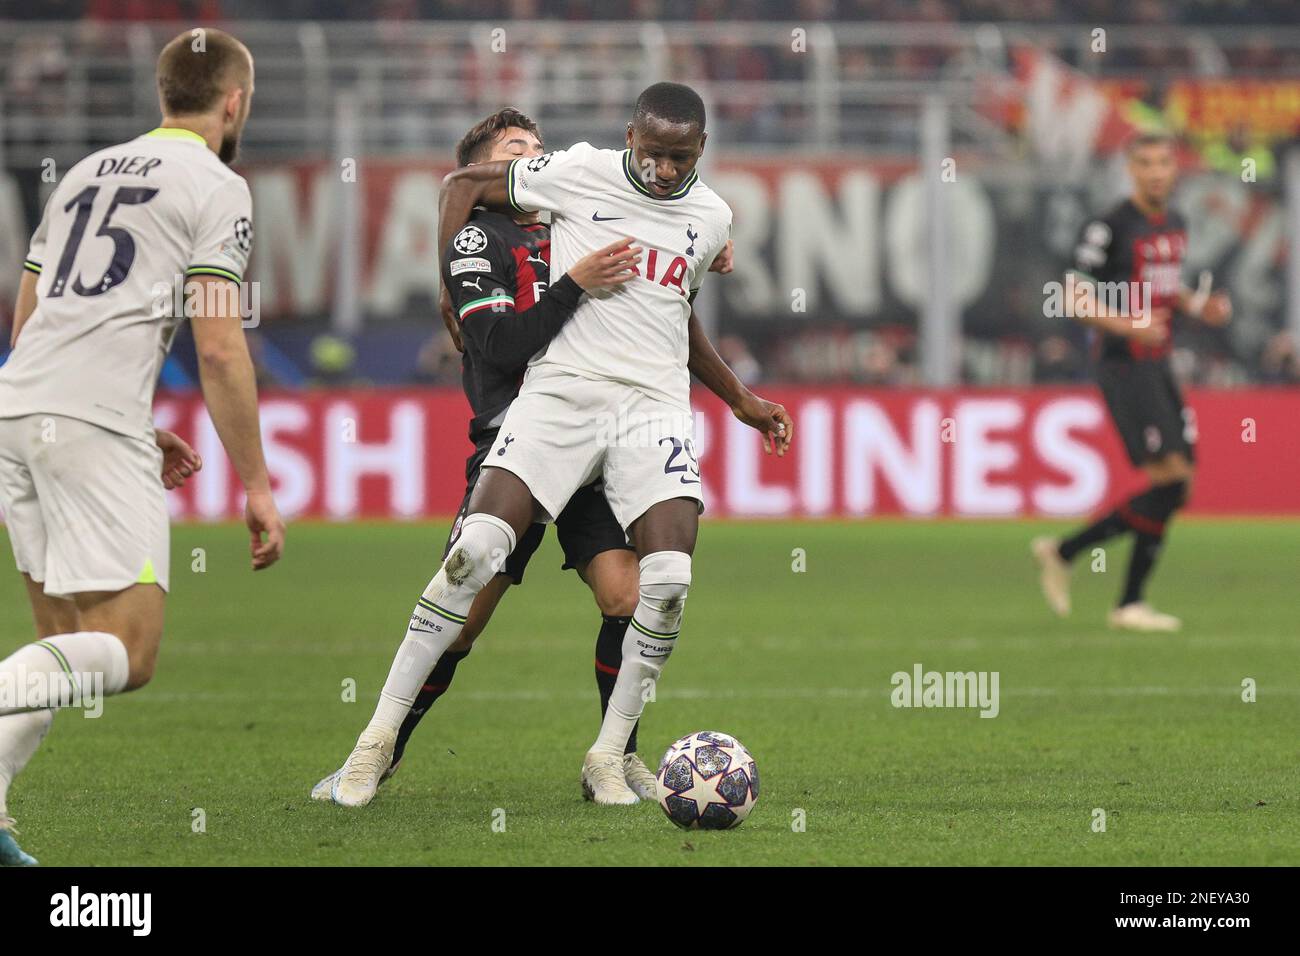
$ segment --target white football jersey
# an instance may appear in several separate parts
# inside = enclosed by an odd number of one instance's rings
[[[0,369],[0,418],[54,412],[115,431],[153,441],[152,402],[158,376],[180,319],[173,314],[171,291],[187,276],[207,274],[242,281],[252,243],[251,197],[245,180],[228,168],[196,133],[161,127],[128,142],[93,153],[70,169],[52,193],[23,267],[39,275],[36,308],[21,330],[14,352]]]
[[[693,173],[669,199],[654,198],[634,170],[631,150],[598,149],[583,141],[567,149],[513,162],[509,173],[510,201],[521,211],[545,210],[552,213],[550,275],[553,282],[587,254],[629,235],[643,250],[638,275],[618,289],[584,296],[573,317],[529,367],[557,367],[588,378],[608,379],[634,386],[651,396],[689,410],[688,325],[691,298],[699,288],[710,264],[730,238],[732,215],[729,206]]]

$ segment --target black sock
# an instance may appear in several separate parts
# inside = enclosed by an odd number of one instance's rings
[[[623,640],[631,618],[605,615],[597,640],[595,654],[595,676],[600,696],[602,720],[607,709],[610,697],[613,691],[622,659]],[[637,736],[638,723],[634,726],[625,749],[625,753],[635,753],[637,746]]]
[[[1157,560],[1163,543],[1166,525],[1176,511],[1184,502],[1187,490],[1184,481],[1155,486],[1130,500],[1125,518],[1135,531],[1135,539],[1126,576],[1125,587],[1119,603],[1122,606],[1141,601],[1145,585]]]
[[[1122,606],[1141,601],[1145,584],[1154,566],[1163,542],[1163,536],[1141,531],[1136,533],[1128,567],[1124,591],[1118,606]]]
[[[1180,483],[1152,486],[1143,492],[1133,496],[1126,504],[1119,509],[1124,515],[1126,521],[1135,531],[1156,534],[1163,533],[1163,526],[1181,504],[1186,485]]]
[[[1186,490],[1185,482],[1150,487],[1134,495],[1108,514],[1061,542],[1058,550],[1063,561],[1072,561],[1083,549],[1130,530],[1155,535],[1163,534],[1163,525],[1183,502]]]
[[[1063,560],[1070,562],[1082,551],[1090,546],[1101,542],[1129,530],[1129,526],[1124,520],[1120,509],[1116,509],[1070,537],[1063,540],[1059,547],[1058,552]]]
[[[453,651],[447,650],[440,658],[426,679],[410,711],[399,729],[393,756],[393,764],[399,762],[410,737],[431,705],[444,694],[451,684],[458,665],[471,651]]]

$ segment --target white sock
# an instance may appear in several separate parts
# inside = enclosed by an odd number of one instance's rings
[[[0,717],[0,818],[7,816],[7,795],[10,785],[34,754],[51,727],[54,717],[54,710],[46,709]]]
[[[0,717],[32,710],[91,704],[98,697],[119,693],[125,688],[129,675],[129,658],[125,647],[116,636],[102,632],[77,632],[58,635],[23,646],[0,663]]]
[[[640,598],[624,637],[622,662],[597,739],[590,752],[622,757],[629,737],[644,709],[646,688],[657,682],[664,663],[672,651],[679,633],[685,602],[691,581],[691,557],[683,552],[665,551],[648,554],[640,563]]]
[[[459,636],[476,595],[504,565],[504,561],[515,547],[515,535],[508,523],[492,515],[477,513],[464,518],[460,535],[440,570],[425,589],[412,614],[405,637],[398,650],[369,726],[396,731],[406,718],[425,680],[445,651]]]

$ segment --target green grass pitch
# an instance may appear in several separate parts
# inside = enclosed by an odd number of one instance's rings
[[[247,572],[246,533],[235,525],[175,528],[168,624],[156,680],[141,692],[109,701],[99,721],[65,712],[10,796],[26,847],[48,865],[611,864],[886,864],[1239,865],[1300,863],[1300,668],[1297,655],[1297,522],[1177,521],[1149,597],[1187,622],[1179,636],[1128,636],[1107,631],[1103,614],[1120,587],[1128,544],[1114,546],[1103,574],[1076,566],[1074,617],[1051,619],[1040,599],[1027,544],[1030,536],[1065,524],[996,522],[710,523],[703,526],[681,644],[642,723],[642,754],[652,766],[673,738],[711,728],[736,734],[756,756],[765,789],[746,825],[724,833],[679,832],[653,804],[599,809],[581,800],[577,771],[599,719],[591,662],[599,616],[577,576],[563,572],[552,535],[419,731],[402,769],[365,811],[312,803],[308,788],[342,761],[369,715],[414,601],[437,564],[446,524],[305,524],[292,527],[284,563],[264,575]],[[1000,672],[1000,715],[984,720],[973,710],[892,708],[890,676],[919,662],[928,670]],[[4,653],[29,638],[31,625],[18,577],[8,573],[0,587]],[[194,548],[206,549],[206,571],[190,569]],[[1257,702],[1241,700],[1246,677],[1257,682]],[[806,552],[806,572],[791,571],[795,548]],[[1096,808],[1106,811],[1106,832],[1092,832]],[[356,702],[342,700],[345,680],[356,680]]]

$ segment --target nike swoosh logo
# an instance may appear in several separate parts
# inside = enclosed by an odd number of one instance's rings
[[[680,483],[685,484],[699,484],[701,480],[697,479],[692,479],[688,480],[687,478],[683,477],[680,479]]]
[[[421,633],[437,634],[441,632],[439,631],[425,628],[409,627],[408,626],[408,630]]]
[[[600,222],[603,221],[614,221],[623,219],[626,217],[602,217],[598,215],[598,213],[593,212],[592,221]]]
[[[644,651],[641,651],[640,653],[642,657],[653,659],[664,658],[670,655],[668,653],[660,654],[648,654]]]

